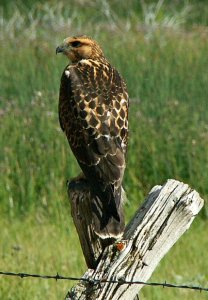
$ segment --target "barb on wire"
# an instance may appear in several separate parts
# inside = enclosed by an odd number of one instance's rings
[[[85,280],[85,278],[68,277],[59,275],[58,273],[55,275],[44,275],[36,274],[22,273],[6,272],[4,272],[0,271],[0,275],[11,276],[16,276],[22,278],[29,277],[45,279],[55,279],[56,281],[59,280],[75,280],[73,281]],[[88,281],[87,279],[86,281]]]
[[[6,272],[0,271],[0,275],[9,276],[16,276],[22,278],[31,277],[35,278],[48,279],[62,280],[83,281],[87,282],[91,284],[111,283],[120,284],[120,285],[125,284],[137,284],[149,286],[156,286],[172,288],[186,289],[197,290],[201,292],[203,291],[208,292],[208,288],[198,286],[186,285],[181,285],[173,284],[165,282],[165,283],[150,282],[136,281],[116,280],[95,279],[85,278],[72,277],[62,276],[57,273],[56,275],[46,275],[34,274],[22,273]]]

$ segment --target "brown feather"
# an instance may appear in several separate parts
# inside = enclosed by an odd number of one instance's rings
[[[107,230],[110,235],[114,236],[122,233],[124,225],[123,214],[121,207],[121,187],[125,166],[125,160],[127,144],[128,128],[128,95],[125,83],[115,68],[113,68],[105,58],[101,49],[98,44],[91,39],[86,37],[76,37],[67,39],[70,44],[75,40],[85,45],[80,47],[85,47],[76,54],[76,49],[73,50],[73,55],[77,57],[83,55],[76,63],[70,64],[65,68],[61,79],[59,103],[59,114],[60,124],[68,139],[71,148],[78,162],[90,184],[93,195],[98,197],[99,201],[103,205],[102,209],[103,217],[99,231],[101,235],[108,223],[116,230],[112,233]],[[86,53],[83,49],[88,49],[92,57],[85,58]],[[113,219],[117,222],[115,226],[113,225]],[[70,57],[69,53],[67,52],[66,56]],[[91,46],[91,53],[89,49]]]

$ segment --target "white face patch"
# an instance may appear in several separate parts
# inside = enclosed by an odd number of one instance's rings
[[[68,79],[70,75],[70,74],[69,70],[65,70],[65,74]]]

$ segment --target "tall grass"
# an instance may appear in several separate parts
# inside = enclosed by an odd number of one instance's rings
[[[153,39],[146,40],[143,34],[131,32],[125,39],[114,35],[113,42],[109,43],[107,34],[102,36],[101,42],[106,50],[106,54],[126,79],[131,100],[130,113],[130,127],[128,161],[125,179],[125,185],[132,203],[136,201],[139,188],[141,195],[140,200],[154,184],[161,183],[166,179],[171,177],[186,181],[202,193],[205,198],[208,193],[208,179],[205,169],[208,164],[208,150],[206,145],[208,141],[207,124],[208,117],[207,106],[207,92],[208,80],[206,73],[208,63],[207,55],[208,47],[207,40],[200,31],[187,35],[186,32],[177,33],[172,32],[157,32]],[[55,43],[40,41],[24,46],[24,41],[17,47],[12,47],[12,41],[8,40],[2,50],[3,59],[1,72],[2,80],[1,122],[2,126],[1,144],[2,148],[2,165],[3,171],[0,176],[3,188],[0,196],[5,205],[6,211],[17,210],[24,212],[34,206],[43,207],[50,210],[50,203],[57,203],[52,199],[62,195],[66,179],[78,173],[77,165],[69,150],[67,143],[59,127],[57,109],[59,83],[61,72],[67,61],[63,58],[54,56]]]
[[[153,185],[162,183],[168,178],[175,178],[186,182],[201,193],[202,197],[207,199],[208,191],[208,112],[207,108],[208,90],[207,68],[208,64],[208,40],[206,22],[204,16],[208,6],[204,5],[200,16],[195,10],[201,7],[203,1],[188,3],[181,1],[174,4],[168,4],[164,1],[153,2],[133,1],[129,2],[109,1],[78,1],[65,2],[43,1],[37,2],[28,1],[26,5],[21,2],[4,2],[1,17],[1,60],[0,73],[1,89],[0,108],[1,144],[0,201],[2,266],[6,269],[13,268],[18,271],[51,272],[60,265],[66,266],[60,272],[80,274],[84,271],[83,261],[73,225],[68,217],[68,204],[65,184],[67,179],[77,175],[79,168],[69,149],[66,139],[59,126],[57,110],[59,83],[62,71],[67,62],[65,57],[55,57],[55,48],[66,36],[81,33],[92,35],[99,41],[112,64],[120,71],[127,83],[131,100],[130,111],[130,125],[128,159],[124,182],[129,201],[125,206],[127,221]],[[201,283],[206,283],[207,266],[205,262],[207,243],[206,234],[207,212],[206,208],[193,229],[175,248],[174,267],[168,275],[170,264],[166,258],[155,275],[157,280],[169,279],[176,282],[179,271],[182,283],[190,278],[188,274],[193,274],[191,281],[202,278]],[[10,289],[10,282],[8,278],[0,290],[5,299],[11,299],[14,291],[18,290],[16,299],[26,299],[25,289],[29,290],[34,299],[41,299],[41,295],[55,299],[60,298],[60,289],[45,283],[38,289],[39,283],[18,283],[13,279],[14,289]],[[153,299],[177,299],[178,291],[163,292],[145,289],[143,295]],[[186,245],[193,250],[197,263],[192,262],[192,254],[186,252]],[[24,244],[24,249],[17,253],[12,247],[17,244]],[[193,294],[180,292],[184,299],[195,299]],[[57,252],[53,249],[51,236],[58,242],[64,243],[56,246]],[[25,259],[29,252],[34,256],[34,260]],[[74,260],[68,261],[76,250],[78,251]],[[180,249],[187,254],[181,257]],[[8,249],[13,254],[9,255],[5,254]],[[39,260],[42,267],[37,266]],[[44,249],[40,254],[38,249]],[[19,270],[20,265],[25,270]],[[187,269],[186,263],[190,265]]]

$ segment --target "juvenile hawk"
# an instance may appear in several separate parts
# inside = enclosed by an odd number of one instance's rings
[[[95,216],[94,225],[95,232],[102,238],[117,238],[122,235],[124,228],[124,220],[122,204],[122,181],[125,168],[125,159],[127,143],[128,123],[128,96],[126,86],[123,80],[116,69],[110,65],[97,42],[85,35],[66,38],[63,43],[57,47],[56,52],[65,54],[71,62],[65,68],[61,78],[59,101],[59,115],[60,125],[67,137],[70,146],[85,176],[89,183],[92,195],[96,200],[93,208],[93,212]]]

